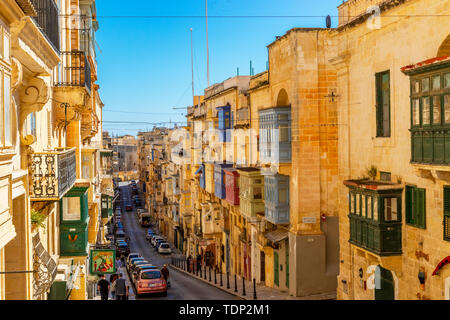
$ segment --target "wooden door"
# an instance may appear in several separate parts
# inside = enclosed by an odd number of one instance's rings
[[[260,280],[261,282],[265,282],[265,255],[264,251],[260,251]]]
[[[277,252],[274,252],[274,282],[278,287],[279,285],[279,257]]]

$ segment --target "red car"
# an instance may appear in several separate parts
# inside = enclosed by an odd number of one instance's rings
[[[125,207],[126,211],[132,211],[132,206],[130,205],[128,205]]]
[[[154,270],[142,269],[137,276],[135,282],[137,294],[138,297],[143,294],[150,293],[162,293],[165,297],[167,294],[167,284],[160,270]]]

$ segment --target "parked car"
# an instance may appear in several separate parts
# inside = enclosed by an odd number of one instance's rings
[[[158,239],[159,240],[165,240],[160,236],[155,236],[154,238],[153,236],[152,243],[151,241],[152,245],[156,247]]]
[[[152,235],[154,235],[153,231],[150,229],[147,230],[146,239],[149,240],[150,240]]]
[[[115,235],[115,239],[116,241],[120,239],[122,240],[129,241],[129,238],[126,233],[120,230],[118,231],[117,231]]]
[[[137,267],[143,265],[148,264],[150,263],[146,260],[142,260],[144,261],[137,261],[133,262],[130,266],[129,272],[131,273],[129,274],[133,274],[133,273],[136,269]]]
[[[157,241],[156,239],[155,246],[155,250],[159,250],[158,249],[161,243],[166,243],[168,242],[164,239],[158,239]]]
[[[130,252],[130,250],[129,246],[126,242],[122,241],[123,242],[118,242],[118,244],[116,246],[116,254],[120,255],[124,255],[126,258]]]
[[[129,270],[131,266],[134,262],[139,261],[143,261],[146,259],[141,256],[138,257],[132,258],[127,261],[127,267]]]
[[[146,270],[140,272],[136,279],[136,293],[138,297],[143,294],[150,293],[162,293],[163,295],[167,295],[167,284],[163,277],[162,273],[158,270]]]
[[[159,268],[155,266],[150,264],[144,264],[136,267],[134,271],[133,272],[132,279],[134,282],[138,275],[141,270],[154,270]]]
[[[143,256],[139,253],[136,253],[134,252],[129,254],[127,259],[126,262],[128,266],[129,261],[134,258],[140,258]]]
[[[162,254],[163,253],[168,254],[172,253],[171,249],[169,244],[167,243],[162,242],[162,244],[161,242],[158,248],[158,253]]]

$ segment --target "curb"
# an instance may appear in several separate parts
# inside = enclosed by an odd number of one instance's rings
[[[215,288],[220,289],[220,290],[235,296],[241,299],[242,300],[253,300],[246,297],[244,297],[238,294],[233,291],[230,291],[225,288],[223,288],[219,286],[214,285],[213,283],[203,279],[196,276],[194,276],[190,273],[176,267],[171,264],[170,263],[169,267],[174,270],[188,275],[192,278],[199,280]]]

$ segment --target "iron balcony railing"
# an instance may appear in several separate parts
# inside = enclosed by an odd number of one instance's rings
[[[32,162],[31,171],[32,183],[30,192],[32,200],[58,200],[61,198],[71,189],[75,182],[76,178],[76,157],[75,148],[67,150],[50,152],[41,152],[32,154]]]
[[[58,8],[54,0],[30,0],[35,9],[37,13],[37,17],[32,17],[38,26],[57,52],[61,51],[60,50],[60,39],[58,13]]]
[[[59,76],[61,77],[55,83],[55,87],[85,87],[90,93],[91,87],[91,71],[90,64],[86,56],[83,51],[69,51],[67,52],[61,52],[62,68],[61,74]]]

